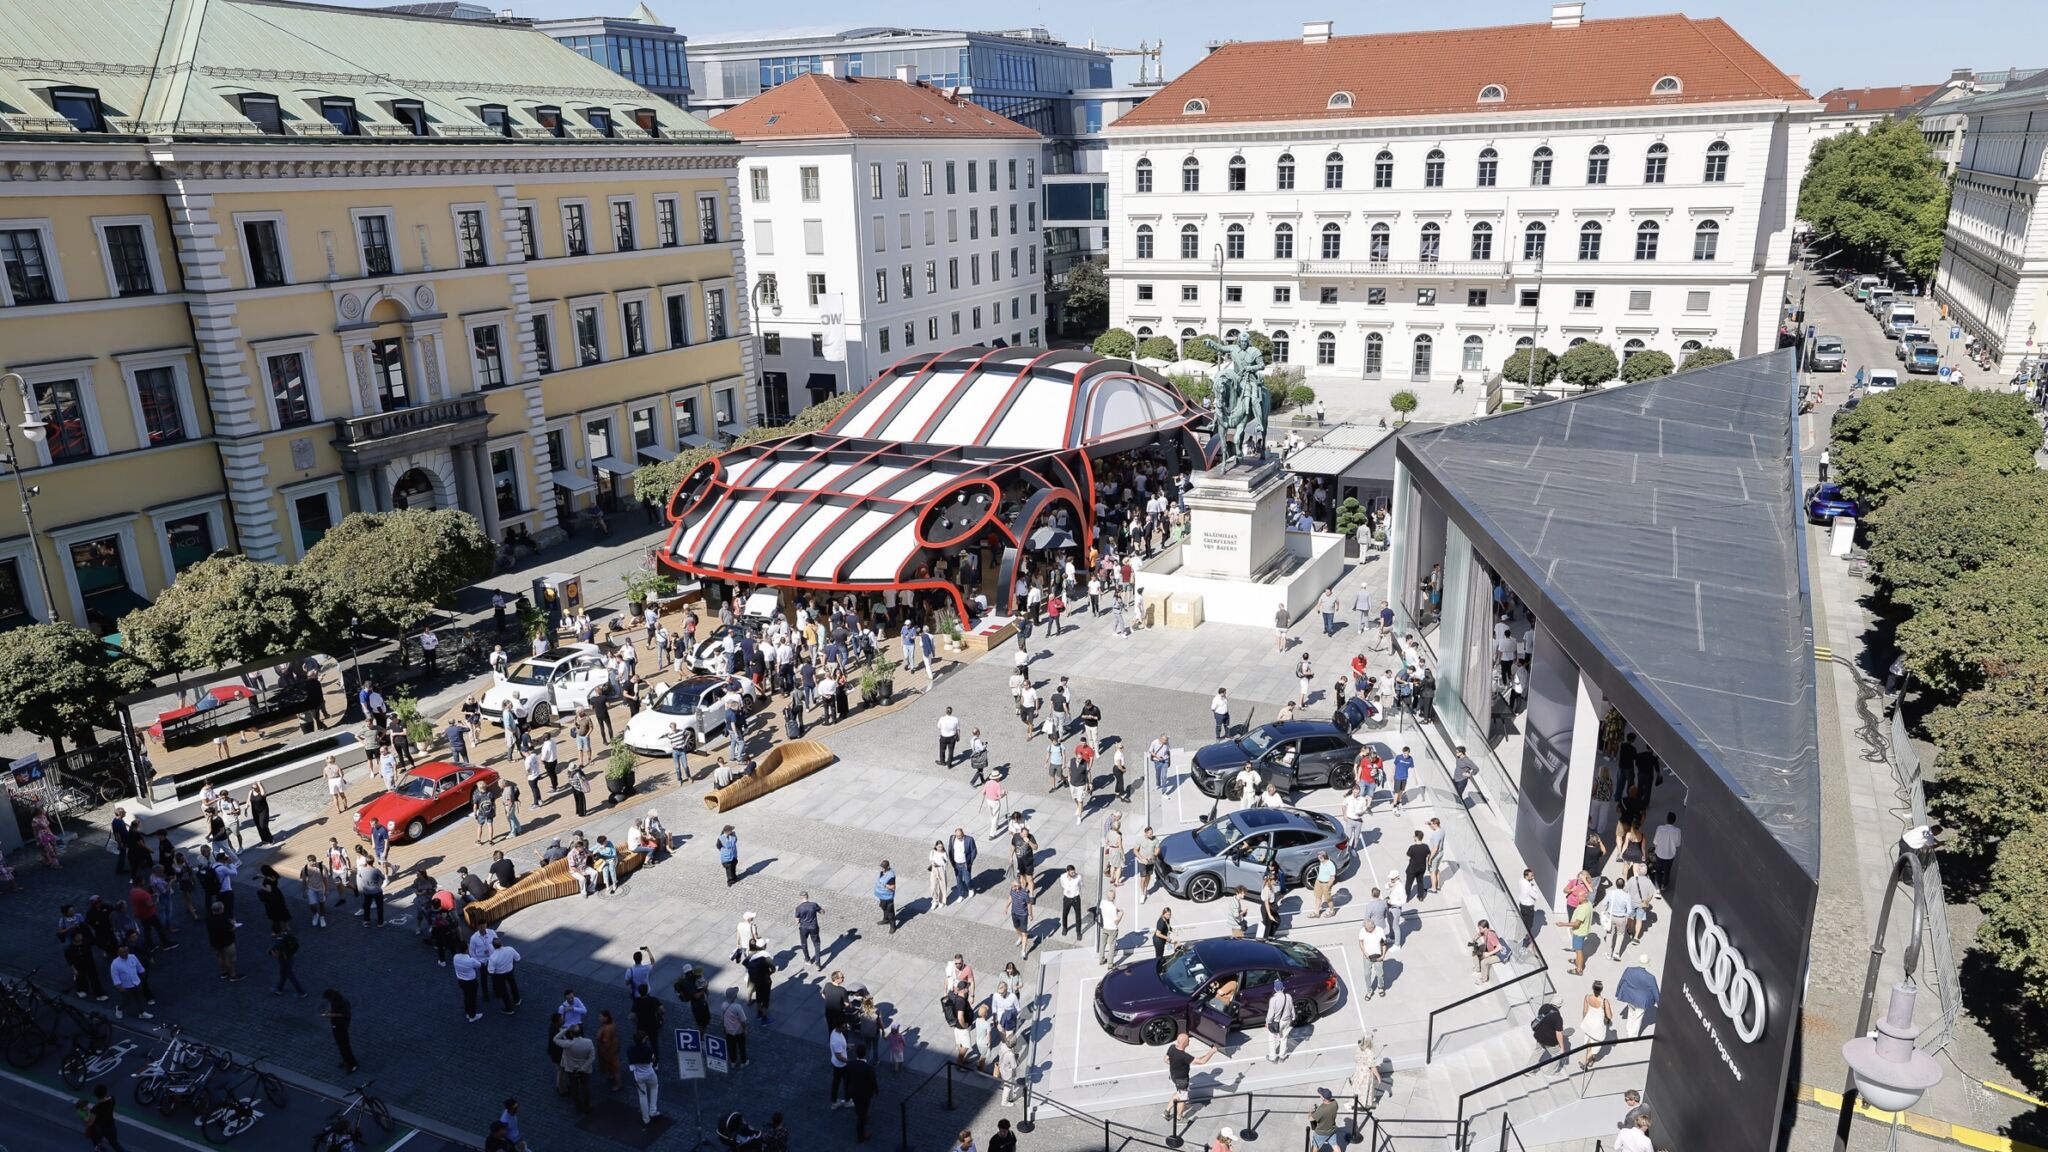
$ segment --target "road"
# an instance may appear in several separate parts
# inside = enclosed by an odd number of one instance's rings
[[[1837,405],[1846,396],[1858,369],[1886,368],[1898,371],[1902,380],[1907,378],[1903,365],[1894,357],[1895,342],[1885,335],[1878,322],[1836,287],[1808,280],[1807,321],[1822,336],[1836,336],[1845,342],[1844,370],[1840,373],[1814,373],[1809,377],[1812,384],[1821,388],[1828,403]],[[1934,333],[1946,363],[1960,361],[1974,373],[1976,368],[1965,360],[1960,345],[1950,352],[1947,326],[1940,321],[1938,302],[1924,297],[1913,299],[1921,323]]]

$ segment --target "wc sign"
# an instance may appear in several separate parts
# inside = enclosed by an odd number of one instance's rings
[[[826,293],[819,296],[820,322],[823,328],[823,355],[828,361],[842,362],[846,361],[845,334],[843,328],[845,312],[844,295],[837,293]]]

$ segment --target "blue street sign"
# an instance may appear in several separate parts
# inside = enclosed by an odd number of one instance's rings
[[[1962,331],[1959,326],[1951,326],[1949,330],[1948,340],[1954,341],[1962,339]]]
[[[1817,330],[1815,326],[1810,324],[1807,329],[1807,339],[1811,340],[1815,338]]]
[[[704,1035],[703,1043],[706,1066],[710,1071],[725,1074],[731,1070],[728,1058],[727,1042],[723,1036],[713,1035]]]
[[[686,1080],[705,1078],[705,1064],[702,1034],[695,1028],[676,1028],[674,1032],[674,1040],[679,1066],[679,1078]]]
[[[1939,370],[1939,380],[1946,382],[1950,379],[1952,370],[1950,366],[1946,365],[1942,365]]]

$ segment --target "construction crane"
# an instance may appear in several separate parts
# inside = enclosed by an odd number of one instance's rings
[[[1137,57],[1140,61],[1139,75],[1135,83],[1139,86],[1155,86],[1165,84],[1163,64],[1163,40],[1149,42],[1141,40],[1139,46],[1134,49],[1100,46],[1091,38],[1085,47],[1111,57]]]

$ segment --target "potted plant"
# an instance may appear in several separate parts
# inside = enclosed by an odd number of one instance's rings
[[[436,735],[433,724],[421,713],[417,702],[408,690],[402,690],[397,698],[395,711],[398,720],[414,748],[420,751],[430,747]]]
[[[858,683],[863,704],[870,706],[887,702],[893,696],[893,673],[900,665],[884,657],[878,656],[860,675]]]
[[[633,791],[638,758],[625,744],[623,739],[613,739],[605,767],[605,778],[608,795],[614,803]]]
[[[636,619],[641,616],[648,602],[675,594],[676,586],[674,581],[668,574],[658,571],[639,570],[627,575],[625,582],[625,591],[630,614]]]
[[[1397,424],[1405,424],[1412,413],[1416,411],[1419,406],[1419,399],[1413,391],[1403,390],[1393,394],[1390,400],[1390,406],[1398,415]]]
[[[958,651],[964,646],[964,631],[959,617],[949,609],[941,611],[937,619],[937,630],[948,638],[948,646],[950,650]]]
[[[1367,512],[1355,497],[1346,497],[1337,508],[1335,520],[1336,531],[1345,536],[1346,557],[1356,557],[1358,553],[1358,528],[1367,521]]]

